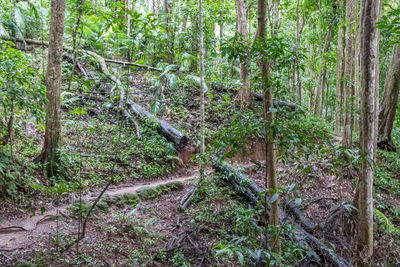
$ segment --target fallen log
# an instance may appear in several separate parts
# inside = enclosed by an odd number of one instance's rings
[[[125,66],[133,66],[141,68],[143,68],[147,69],[161,72],[162,70],[155,67],[150,66],[141,64],[139,64],[132,62],[121,61],[109,59],[105,59],[105,61],[113,64],[117,64]]]
[[[295,111],[296,109],[296,104],[286,101],[275,99],[273,99],[273,103],[275,108],[280,107],[286,107],[290,109],[291,111]],[[252,94],[255,101],[263,101],[263,95],[261,94],[254,93]]]
[[[188,138],[181,132],[173,127],[167,122],[161,119],[159,119],[139,105],[133,102],[134,101],[127,100],[127,104],[131,113],[141,118],[156,122],[156,128],[158,132],[169,140],[169,141],[174,143],[177,150],[180,151],[186,146],[188,142]]]
[[[284,210],[281,210],[281,222],[286,223],[294,227],[293,233],[295,237],[295,241],[300,244],[322,256],[331,266],[344,267],[351,266],[344,258],[334,253],[328,246],[326,246],[323,242],[319,241],[316,237],[309,233]],[[213,160],[213,168],[218,172],[224,174],[227,180],[232,184],[234,188],[254,205],[259,205],[259,195],[264,191],[258,186],[244,175],[229,164],[223,161]],[[269,217],[268,209],[266,209],[266,216]]]

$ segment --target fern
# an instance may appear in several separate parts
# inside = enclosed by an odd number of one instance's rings
[[[382,212],[377,209],[374,209],[374,216],[375,220],[379,226],[379,229],[383,232],[391,235],[398,236],[400,237],[400,228],[396,227],[390,220],[390,219],[385,216]]]

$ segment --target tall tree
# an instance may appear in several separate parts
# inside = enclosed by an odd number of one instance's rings
[[[264,56],[260,61],[260,67],[262,78],[262,87],[264,94],[264,108],[265,126],[267,130],[267,133],[265,137],[266,145],[266,169],[267,167],[265,183],[267,188],[271,189],[269,195],[270,199],[274,194],[278,194],[278,186],[276,174],[276,162],[274,148],[274,137],[271,128],[274,121],[274,114],[271,110],[273,107],[273,94],[272,87],[268,85],[269,81],[269,69],[267,60]],[[262,42],[266,37],[266,0],[258,0],[258,20],[257,35]],[[280,222],[280,217],[279,198],[271,204],[269,221],[271,226],[278,226]],[[270,244],[272,251],[276,253],[280,253],[280,240],[277,234],[271,237]]]
[[[65,14],[66,0],[51,0],[51,12],[49,38],[48,58],[46,84],[47,90],[46,94],[48,102],[47,101],[46,116],[46,124],[44,144],[39,159],[43,162],[47,163],[47,172],[48,176],[52,176],[56,174],[57,151],[60,138],[61,128],[60,120],[61,116],[60,105],[61,105],[60,101],[62,80],[61,73],[63,50],[64,20]]]
[[[204,47],[204,42],[203,19],[203,9],[202,0],[199,0],[199,14],[200,20],[199,18],[200,32],[200,87],[200,117],[201,122],[200,145],[201,160],[200,165],[200,181],[202,182],[204,178],[204,167],[203,158],[205,150],[205,108],[204,103],[205,99],[204,76],[204,56],[205,52]]]
[[[323,100],[324,94],[325,81],[326,79],[327,66],[326,60],[327,62],[327,53],[329,49],[332,34],[333,20],[332,20],[329,25],[328,27],[328,31],[325,36],[324,44],[323,49],[321,52],[321,62],[320,62],[322,69],[319,74],[318,82],[316,88],[314,107],[314,114],[322,116],[324,98]]]
[[[302,33],[304,28],[305,21],[305,17],[303,14],[302,18],[302,22],[300,26],[300,17],[299,13],[300,5],[300,0],[297,0],[296,11],[296,48],[295,69],[296,73],[295,75],[297,78],[297,89],[298,101],[300,105],[302,101],[302,94],[301,81],[300,72],[299,59],[300,51],[299,53],[300,47],[300,41]]]
[[[379,114],[379,139],[378,146],[383,149],[386,149],[390,151],[396,151],[396,148],[392,140],[391,132],[392,132],[397,106],[399,94],[400,86],[400,47],[397,43],[395,46],[394,44],[391,60],[388,71],[386,76],[385,83],[384,92]]]
[[[343,91],[343,73],[344,67],[343,61],[344,57],[343,48],[343,40],[345,33],[344,28],[342,24],[343,10],[343,0],[338,0],[338,4],[340,17],[338,33],[337,49],[336,70],[336,94],[335,117],[335,134],[338,135],[341,133],[341,125],[342,117],[343,103],[342,99]]]
[[[354,22],[354,12],[359,1],[353,0],[346,0],[346,36],[344,66],[344,125],[342,139],[342,146],[347,147],[351,145],[351,125],[352,120],[351,103],[350,99],[352,95],[353,77],[353,50],[354,36],[353,32]]]
[[[239,99],[241,104],[241,109],[246,108],[251,102],[250,80],[249,73],[249,63],[246,58],[242,58],[240,65],[240,78],[242,86],[238,94]],[[246,42],[248,37],[246,27],[247,23],[246,22],[246,15],[245,0],[236,0],[236,5],[237,27],[237,31],[242,41]]]
[[[374,163],[376,152],[378,117],[379,83],[379,32],[375,25],[380,17],[381,7],[381,0],[363,0],[361,8],[361,21],[360,25],[361,43],[361,118],[360,139],[361,163],[361,168],[359,180],[358,207],[358,214],[359,218],[358,227],[358,234],[360,258],[361,262],[367,265],[369,259],[373,253],[373,191]]]

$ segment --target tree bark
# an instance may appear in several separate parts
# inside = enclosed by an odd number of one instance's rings
[[[326,55],[329,49],[331,38],[332,33],[331,35],[333,25],[333,21],[332,20],[328,28],[328,31],[325,37],[324,45],[321,57],[321,61],[320,63],[322,67],[322,69],[319,75],[316,93],[315,92],[314,110],[314,114],[317,115],[321,116],[322,115],[323,105],[324,89],[327,69],[326,64],[327,59]],[[321,97],[321,102],[320,100]]]
[[[249,63],[247,58],[242,58],[240,65],[240,78],[242,85],[241,89],[238,93],[238,97],[240,101],[241,109],[243,110],[249,106],[251,102],[250,80],[249,73]],[[237,27],[237,31],[242,42],[246,42],[248,37],[246,27],[247,23],[246,22],[246,15],[245,0],[236,0],[236,5]]]
[[[354,110],[355,112],[353,122],[354,131],[356,132],[359,131],[359,117],[358,112],[359,114],[359,109],[360,103],[359,105],[360,91],[360,30],[358,27],[357,34],[357,35],[355,43],[355,47],[354,78]]]
[[[202,183],[204,180],[204,164],[203,159],[205,151],[205,108],[204,104],[205,100],[204,77],[204,56],[205,52],[204,47],[204,42],[203,19],[203,5],[202,0],[199,0],[199,9],[200,17],[199,21],[200,29],[200,51],[199,49],[200,57],[200,129],[200,157],[201,155],[200,164],[200,182]]]
[[[359,253],[361,264],[367,264],[373,253],[373,189],[374,163],[376,152],[378,113],[379,85],[378,81],[379,77],[379,32],[375,24],[379,20],[381,11],[381,0],[366,0],[362,1],[360,31],[361,29],[361,118],[360,141],[361,163],[361,168],[359,180],[358,217],[359,217],[358,228]]]
[[[342,100],[343,82],[343,65],[344,67],[343,61],[344,57],[343,52],[343,45],[344,29],[342,25],[340,25],[342,21],[339,21],[338,38],[337,52],[336,71],[336,93],[335,116],[335,134],[339,136],[341,131],[342,111],[343,108],[341,98]],[[339,0],[339,11],[341,15],[342,13],[343,0]]]
[[[302,94],[301,79],[300,74],[299,57],[300,41],[305,22],[305,18],[303,15],[303,19],[301,27],[300,24],[299,12],[300,4],[300,0],[297,0],[296,13],[296,55],[295,64],[297,81],[297,91],[298,101],[301,106],[302,98]]]
[[[274,114],[271,110],[273,107],[273,93],[272,88],[268,86],[269,74],[269,70],[267,62],[267,59],[263,58],[260,61],[260,66],[262,77],[262,84],[264,95],[264,108],[265,126],[268,132],[265,136],[266,146],[266,165],[267,169],[265,178],[266,187],[272,189],[272,190],[269,194],[270,199],[274,194],[278,194],[278,184],[276,174],[276,168],[275,149],[273,132],[271,131],[271,127],[274,121]],[[258,0],[258,37],[262,38],[266,38],[265,18],[266,10],[266,4],[265,0]],[[280,217],[279,198],[271,204],[270,209],[269,223],[274,227],[279,226],[280,222]],[[270,242],[271,250],[280,255],[280,240],[279,235],[275,233],[275,235],[271,237]]]
[[[350,147],[352,142],[351,137],[351,121],[352,116],[351,107],[351,102],[350,100],[351,96],[353,79],[352,74],[352,69],[353,65],[352,63],[353,59],[352,55],[353,49],[354,34],[352,33],[354,25],[354,11],[358,1],[354,0],[346,0],[346,25],[347,23],[346,34],[345,57],[344,64],[344,125],[342,139],[342,146],[346,147],[346,148]]]
[[[66,2],[65,0],[51,0],[51,13],[49,38],[48,59],[46,83],[47,90],[46,94],[48,103],[46,109],[46,124],[44,144],[39,158],[42,162],[47,163],[47,175],[50,177],[56,175],[57,150],[61,131],[61,125],[60,121],[61,117],[61,113],[60,109],[61,101],[60,102],[62,79],[61,74],[63,50],[64,21]]]
[[[392,132],[395,117],[396,113],[399,94],[400,86],[400,47],[397,43],[393,48],[392,56],[388,71],[386,76],[385,83],[384,93],[380,109],[379,118],[379,138],[378,147],[382,149],[386,149],[390,151],[396,151],[396,148],[392,140],[391,132]]]

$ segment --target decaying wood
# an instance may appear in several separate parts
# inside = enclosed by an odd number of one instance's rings
[[[180,203],[183,209],[186,209],[190,203],[190,201],[195,193],[197,189],[197,186],[195,186],[192,188],[185,194]]]
[[[155,67],[150,66],[141,64],[139,64],[131,62],[121,61],[109,59],[105,59],[105,61],[110,63],[117,64],[125,66],[133,66],[146,69],[157,71],[162,71],[162,70]]]
[[[286,223],[292,225],[294,228],[293,233],[295,237],[295,241],[310,250],[312,250],[318,254],[323,256],[324,260],[328,262],[331,266],[344,267],[350,265],[345,259],[336,254],[326,245],[304,229],[300,222],[296,222],[287,212],[287,210],[282,210],[280,216],[281,223]],[[213,168],[224,175],[234,188],[254,205],[259,205],[259,196],[264,190],[257,186],[254,182],[250,182],[248,178],[228,163],[215,160],[213,162]],[[266,209],[267,216],[269,216],[269,211]]]
[[[177,150],[180,151],[186,146],[188,142],[188,138],[181,132],[172,126],[167,122],[161,119],[159,119],[139,105],[133,102],[134,101],[127,100],[127,106],[129,107],[129,111],[139,117],[148,120],[156,122],[156,128],[159,133],[165,137],[170,141],[174,143]]]
[[[273,99],[273,103],[275,108],[280,107],[287,107],[291,109],[292,111],[296,110],[296,104],[289,102],[281,100],[275,99]],[[263,95],[261,94],[253,93],[254,100],[257,101],[263,101]]]

